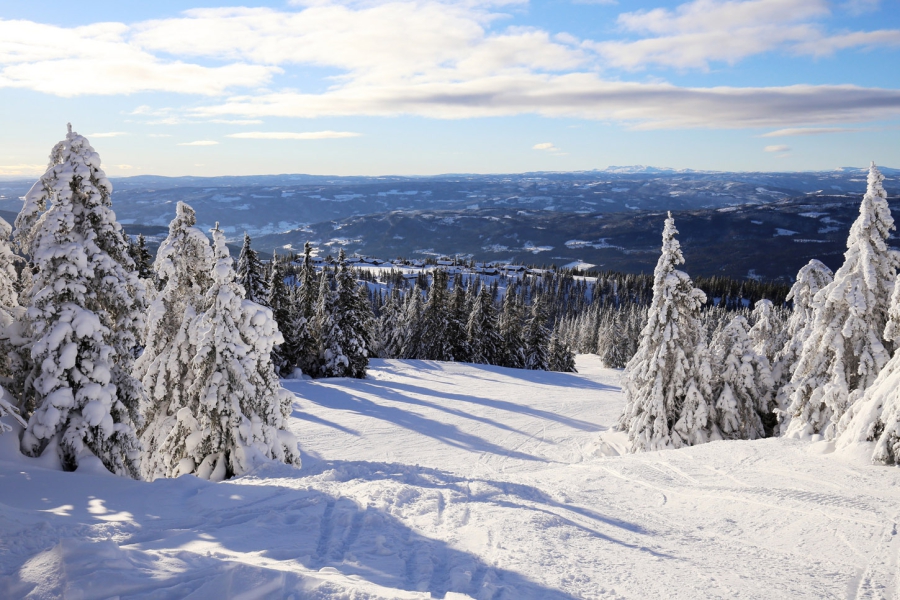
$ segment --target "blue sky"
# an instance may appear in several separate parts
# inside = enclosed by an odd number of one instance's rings
[[[213,1],[136,3],[31,1],[0,4],[0,176],[32,176],[42,171],[50,147],[64,135],[67,120],[92,141],[110,175],[232,175],[279,173],[352,174],[360,175],[589,169],[631,164],[722,170],[807,170],[876,163],[900,168],[900,0],[695,0],[688,2],[589,0],[455,0],[315,0],[239,4]]]

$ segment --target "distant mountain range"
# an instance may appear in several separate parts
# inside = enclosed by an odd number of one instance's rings
[[[784,173],[691,171],[639,166],[616,167],[584,172],[542,172],[504,175],[447,175],[431,177],[335,177],[304,175],[281,175],[213,178],[140,176],[112,180],[114,209],[129,233],[142,232],[158,244],[174,214],[177,200],[192,205],[204,230],[219,222],[234,243],[247,231],[254,237],[254,246],[263,251],[298,249],[309,239],[325,252],[337,253],[337,248],[386,258],[454,254],[471,256],[479,260],[504,260],[560,266],[582,262],[606,269],[648,272],[655,263],[664,211],[674,211],[691,273],[788,279],[813,255],[831,265],[840,260],[847,231],[866,186],[866,169],[850,167],[829,171]],[[34,180],[0,181],[0,216],[14,215]],[[886,190],[893,196],[900,194],[896,169],[884,168]]]

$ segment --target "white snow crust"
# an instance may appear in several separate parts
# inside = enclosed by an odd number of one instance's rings
[[[578,374],[527,371],[477,365],[416,361],[372,360],[367,379],[285,380],[296,397],[288,425],[303,450],[302,470],[270,461],[233,480],[214,484],[191,475],[145,483],[109,475],[101,465],[84,461],[75,473],[58,471],[54,451],[32,459],[18,454],[18,427],[0,438],[0,598],[446,598],[568,599],[573,598],[768,598],[897,597],[899,572],[900,469],[870,465],[871,449],[832,452],[830,443],[781,438],[747,441],[719,441],[680,449],[624,455],[625,433],[611,431],[624,406],[618,371],[601,368],[597,356],[578,356]]]

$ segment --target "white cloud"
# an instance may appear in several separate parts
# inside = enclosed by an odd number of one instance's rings
[[[149,136],[147,137],[156,138],[163,138],[172,137],[172,135],[170,134],[166,134],[152,133],[147,135]]]
[[[769,145],[764,148],[764,152],[775,153],[783,153],[788,152],[792,149],[786,145]]]
[[[559,152],[559,148],[556,147],[553,143],[549,142],[541,143],[536,144],[531,148],[534,150],[538,150],[550,152]]]
[[[848,0],[842,4],[842,8],[851,14],[855,16],[879,10],[880,0]]]
[[[186,142],[176,144],[179,146],[207,146],[218,145],[219,143],[218,141],[206,140],[197,140],[199,141]]]
[[[683,88],[663,83],[648,84],[606,81],[593,74],[574,73],[566,75],[543,75],[527,74],[479,78],[462,82],[443,82],[380,86],[351,83],[321,94],[305,94],[290,92],[237,97],[193,109],[196,116],[210,118],[228,115],[250,118],[283,117],[307,118],[357,115],[390,116],[404,114],[446,119],[533,114],[547,116],[613,120],[626,122],[639,129],[704,127],[725,128],[781,127],[801,125],[826,125],[847,122],[861,122],[900,115],[900,90],[875,89],[852,86],[814,86],[804,85],[768,88]]]
[[[130,27],[120,23],[99,23],[83,27],[67,28],[21,20],[0,20],[0,87],[24,88],[63,97],[91,94],[103,95],[132,93],[144,91],[165,91],[216,96],[233,87],[257,86],[268,82],[272,75],[281,71],[276,66],[236,63],[215,67],[161,59],[130,42]]]
[[[358,137],[363,134],[352,132],[325,131],[319,131],[315,132],[246,132],[230,134],[225,137],[245,139],[295,140],[305,140],[334,139]]]
[[[126,164],[120,164],[116,165],[112,165],[115,169],[122,170],[132,170],[134,167],[132,165]]]
[[[586,41],[583,46],[594,50],[612,66],[630,69],[637,69],[652,64],[671,67],[708,69],[711,62],[735,63],[747,57],[780,49],[789,53],[817,56],[829,55],[841,49],[900,45],[900,30],[864,31],[833,33],[827,31],[820,21],[831,15],[828,0],[693,0],[670,10],[661,8],[620,14],[618,23],[623,32],[640,36],[637,40]]]
[[[820,135],[836,133],[856,132],[865,130],[865,128],[828,127],[827,127],[819,128],[785,128],[763,134],[759,137],[777,137],[800,136]]]
[[[626,82],[602,75],[603,64],[633,69],[653,64],[683,68],[705,68],[715,61],[734,62],[751,55],[774,50],[820,55],[848,48],[900,44],[900,32],[893,30],[829,33],[821,23],[830,15],[830,0],[694,0],[674,8],[622,13],[619,18],[620,40],[584,42],[566,34],[553,35],[537,28],[502,27],[501,1],[379,0],[294,2],[303,9],[229,8],[187,10],[179,17],[132,24],[104,23],[69,29],[25,21],[0,21],[0,86],[23,87],[61,96],[166,91],[213,96],[197,109],[137,107],[132,114],[148,123],[172,125],[201,121],[239,125],[259,124],[264,118],[411,114],[437,119],[528,114],[623,121],[634,127],[772,127],[825,126],[900,116],[900,91],[836,85],[757,88],[722,87],[684,88],[661,82]],[[275,87],[273,78],[295,64],[335,70],[323,91]]]
[[[108,138],[117,137],[121,136],[128,135],[127,132],[105,132],[101,133],[94,133],[86,135],[86,137],[91,138]]]
[[[19,175],[26,176],[38,176],[43,174],[47,169],[47,165],[31,164],[16,164],[14,165],[0,165],[0,176],[15,176]]]

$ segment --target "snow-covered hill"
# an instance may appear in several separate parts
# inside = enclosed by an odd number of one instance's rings
[[[464,364],[374,360],[366,380],[286,381],[297,397],[292,425],[304,452],[303,470],[272,464],[229,482],[213,484],[189,476],[146,484],[108,475],[103,469],[63,474],[46,461],[19,456],[13,435],[0,436],[0,597],[77,598],[500,598],[895,597],[900,591],[900,469],[873,466],[854,454],[829,454],[827,445],[783,439],[713,443],[683,450],[618,457],[622,434],[609,431],[623,405],[616,372],[600,368],[594,356],[579,356],[579,374],[532,372]]]

